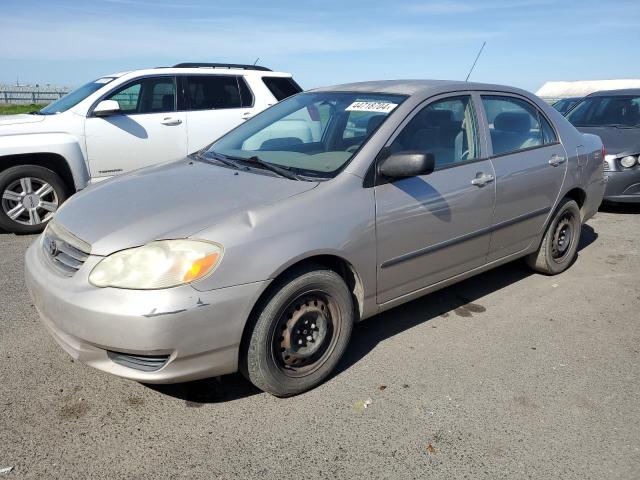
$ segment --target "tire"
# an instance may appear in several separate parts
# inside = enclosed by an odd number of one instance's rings
[[[252,327],[243,342],[240,361],[240,370],[256,387],[277,397],[287,397],[304,392],[320,384],[333,370],[345,351],[353,329],[354,309],[351,293],[344,281],[338,274],[319,265],[312,265],[292,272],[276,282],[266,297],[256,308]]]
[[[55,212],[68,196],[67,187],[60,177],[53,171],[43,167],[32,165],[21,165],[12,167],[0,172],[0,191],[1,197],[0,220],[0,229],[18,234],[31,234],[41,232]]]
[[[556,275],[566,270],[575,260],[581,232],[581,220],[580,209],[574,200],[565,198],[560,203],[546,231],[538,250],[526,257],[527,264],[535,271],[548,275]]]

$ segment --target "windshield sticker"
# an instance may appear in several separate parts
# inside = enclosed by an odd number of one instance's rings
[[[375,101],[371,102],[361,101],[354,102],[345,109],[345,111],[373,112],[385,113],[389,113],[395,109],[398,104],[391,103],[387,102],[379,102]]]
[[[109,77],[103,77],[105,78],[100,78],[93,83],[104,84],[108,83],[113,80],[113,78]]]

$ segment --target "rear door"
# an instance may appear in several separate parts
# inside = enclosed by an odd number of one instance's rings
[[[210,75],[185,75],[180,77],[184,101],[183,107],[186,111],[187,123],[188,153],[192,153],[201,149],[214,141],[241,123],[254,115],[258,110],[255,106],[254,96],[244,78],[238,75]]]
[[[87,153],[92,178],[110,176],[160,162],[183,158],[187,155],[185,113],[176,111],[176,80],[174,76],[165,75],[140,78],[119,87],[103,99],[114,100],[119,103],[121,111],[117,114],[104,117],[88,116],[85,122],[85,130]]]
[[[420,151],[434,154],[437,168],[432,174],[386,182],[378,178],[375,188],[378,279],[378,303],[384,303],[434,284],[483,265],[488,251],[495,194],[494,174],[490,160],[483,155],[476,113],[477,106],[471,95],[459,94],[437,98],[425,105],[404,124],[388,145],[389,152]]]
[[[489,143],[492,148],[491,158],[496,176],[496,201],[490,250],[486,261],[490,262],[520,252],[530,246],[531,242],[540,234],[561,190],[567,166],[567,156],[550,122],[536,106],[522,97],[514,95],[486,93],[481,95],[483,110],[489,133]]]

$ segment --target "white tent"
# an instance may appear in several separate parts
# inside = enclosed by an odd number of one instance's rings
[[[574,81],[550,81],[545,83],[536,93],[539,97],[552,100],[569,97],[581,97],[597,91],[606,90],[612,90],[630,88],[640,88],[640,79],[619,79],[617,80]]]

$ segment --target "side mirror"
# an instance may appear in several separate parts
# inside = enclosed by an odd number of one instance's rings
[[[121,111],[120,107],[118,102],[114,100],[103,100],[97,104],[92,113],[96,116],[106,116],[118,113]]]
[[[378,167],[378,172],[385,177],[394,178],[404,178],[430,174],[434,171],[435,165],[435,158],[432,153],[418,152],[398,152],[387,157]]]

